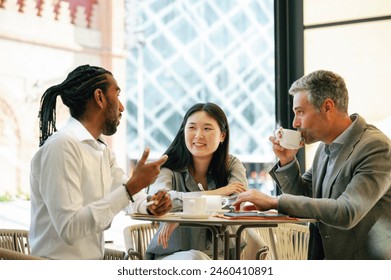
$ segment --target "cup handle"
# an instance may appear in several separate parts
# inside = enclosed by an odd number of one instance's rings
[[[281,127],[277,129],[276,129],[273,134],[274,134],[274,135],[277,139],[281,139],[281,138],[283,134],[283,128]]]
[[[222,207],[221,205],[222,208],[226,207],[229,203],[229,199],[227,197],[223,197],[222,200]]]

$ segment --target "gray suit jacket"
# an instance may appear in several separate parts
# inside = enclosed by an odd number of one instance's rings
[[[326,196],[322,198],[322,176],[321,171],[325,162],[324,142],[320,144],[316,152],[312,167],[304,174],[300,175],[298,163],[281,172],[276,172],[276,165],[270,173],[284,193],[279,200],[279,211],[295,216],[313,218],[317,219],[326,259],[391,259],[391,140],[375,127],[366,123],[364,119],[356,114],[351,117],[357,118],[348,140],[341,148],[330,177],[325,179],[327,183],[326,190]]]

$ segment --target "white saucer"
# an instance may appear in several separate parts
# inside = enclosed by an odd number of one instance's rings
[[[209,216],[209,214],[205,214],[199,213],[201,214],[193,213],[188,213],[180,212],[175,214],[181,218],[184,219],[199,219],[208,218]]]
[[[223,214],[228,212],[231,210],[227,209],[220,209],[222,210],[217,210],[211,211],[211,212],[219,214]]]

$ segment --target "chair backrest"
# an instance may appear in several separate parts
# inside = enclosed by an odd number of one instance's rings
[[[110,248],[105,248],[104,256],[103,260],[124,260],[126,255],[123,251]]]
[[[241,253],[241,260],[254,260],[265,259],[268,255],[270,243],[268,237],[268,228],[262,228],[262,230],[259,228],[246,228],[242,234],[242,238],[246,241],[247,245],[244,248]]]
[[[45,260],[45,258],[41,258],[36,256],[28,255],[21,252],[16,251],[8,249],[2,248],[0,246],[0,260]]]
[[[2,257],[4,254],[4,259],[13,259],[11,258],[20,259],[45,259],[35,256],[31,255],[29,240],[29,230],[13,229],[0,229],[0,248],[7,251],[2,250]],[[123,260],[125,256],[125,252],[109,248],[105,248],[104,260]],[[19,255],[22,254],[22,256]]]
[[[6,249],[22,253],[28,255],[30,254],[29,238],[28,237],[29,233],[28,230],[16,229],[0,229],[0,247]]]
[[[287,223],[288,224],[280,224],[275,230],[276,244],[278,259],[285,260],[306,260],[308,257],[309,233],[309,229],[308,225]]]
[[[132,225],[125,228],[123,232],[124,234],[124,241],[127,254],[127,258],[132,260],[139,259],[144,259],[145,252],[148,246],[154,235],[157,231],[159,224],[155,222],[150,223],[145,223]]]
[[[308,225],[301,224],[285,223],[281,223],[275,228],[257,228],[251,229],[256,232],[261,243],[261,245],[266,245],[270,249],[264,257],[269,260],[303,260],[307,259],[309,239],[309,229]],[[272,244],[275,244],[276,251],[274,252],[273,248]],[[259,254],[263,253],[262,246],[259,252]],[[258,256],[255,258],[258,259]]]

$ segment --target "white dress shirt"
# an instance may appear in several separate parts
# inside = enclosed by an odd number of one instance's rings
[[[95,140],[82,124],[74,118],[70,118],[66,126],[52,135],[38,151],[32,160],[30,180],[31,188],[31,207],[30,244],[33,255],[54,259],[102,259],[104,254],[104,230],[109,228],[115,215],[130,204],[125,189],[122,185],[128,179],[122,169],[118,167],[113,152],[105,145],[101,139]],[[146,195],[143,191],[133,196],[135,200],[144,199]]]

